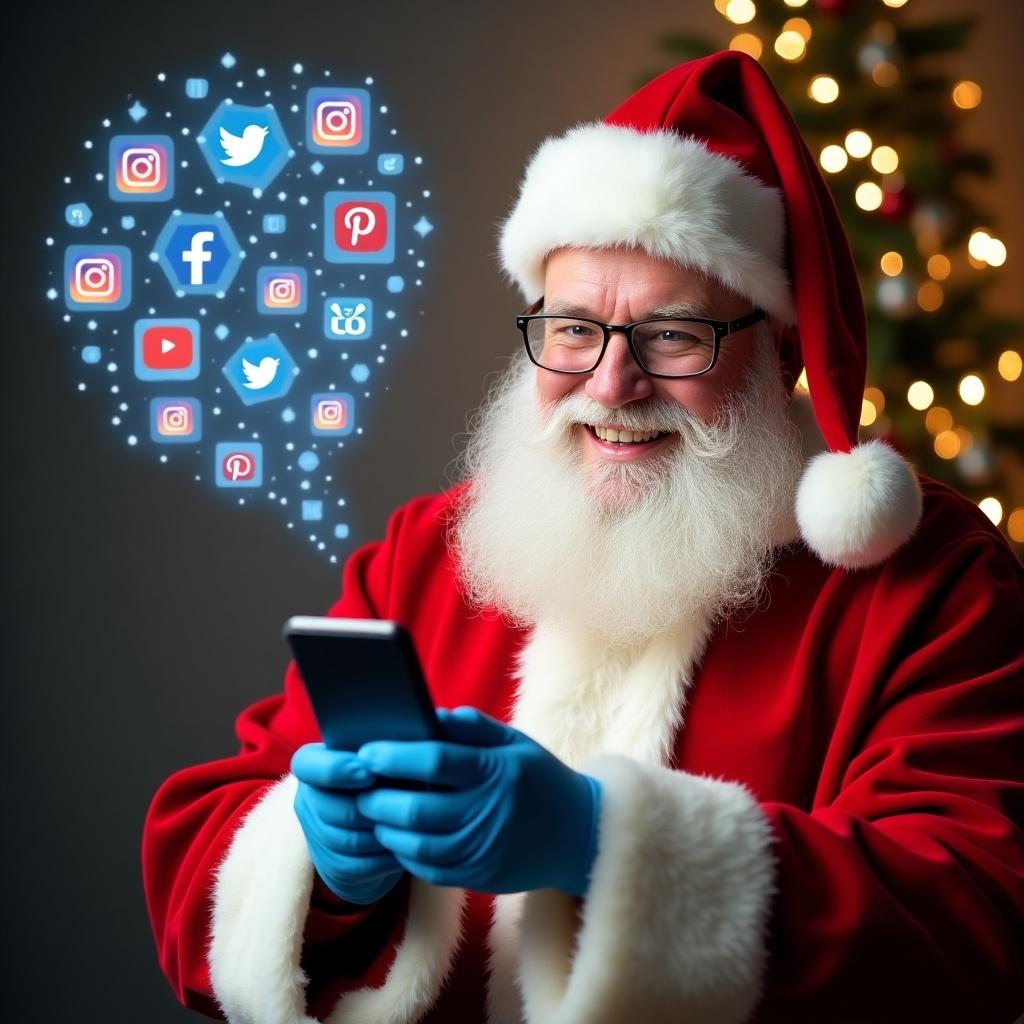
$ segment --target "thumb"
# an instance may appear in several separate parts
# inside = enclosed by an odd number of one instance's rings
[[[437,709],[438,718],[449,740],[472,745],[485,746],[497,746],[510,744],[517,740],[518,734],[516,730],[487,715],[475,707],[461,706],[453,710]]]

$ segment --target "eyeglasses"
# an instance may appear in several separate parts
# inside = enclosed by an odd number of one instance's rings
[[[517,316],[516,325],[522,334],[530,360],[539,367],[559,373],[590,373],[600,364],[612,333],[624,333],[634,359],[644,372],[653,377],[674,378],[700,375],[709,372],[717,362],[722,338],[763,319],[766,314],[762,309],[754,309],[751,313],[729,322],[705,318],[656,318],[623,325],[604,324],[590,319],[533,313]],[[540,308],[542,299],[535,303],[533,309]]]

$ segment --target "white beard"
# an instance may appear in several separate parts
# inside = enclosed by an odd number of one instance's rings
[[[742,386],[711,425],[674,401],[652,399],[609,411],[580,390],[542,411],[536,393],[536,369],[522,356],[499,379],[476,414],[473,433],[457,465],[472,487],[449,523],[448,540],[466,596],[475,606],[496,608],[513,626],[526,628],[541,621],[580,630],[611,645],[634,645],[676,628],[701,611],[713,620],[759,600],[780,538],[793,539],[793,501],[802,466],[800,434],[789,416],[789,403],[766,324],[758,324],[751,362]],[[583,462],[573,430],[579,423],[614,423],[637,430],[668,430],[681,435],[666,452],[630,462]]]

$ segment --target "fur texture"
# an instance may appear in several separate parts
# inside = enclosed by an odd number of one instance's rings
[[[305,1011],[305,987],[309,980],[298,966],[314,874],[304,834],[293,809],[297,780],[290,773],[272,785],[243,821],[216,873],[209,959],[212,986],[226,1018],[233,1024],[317,1024]],[[378,989],[366,988],[343,994],[328,1019],[328,1024],[408,1024],[420,1018],[433,1004],[448,973],[461,936],[461,917],[466,891],[431,886],[413,878],[405,934],[384,985]]]
[[[796,512],[801,534],[807,544],[826,564],[853,570],[873,566],[884,560],[911,537],[921,517],[922,499],[919,481],[911,466],[893,449],[880,440],[872,440],[856,446],[849,453],[825,452],[812,459],[803,473],[796,497]]]
[[[544,141],[528,164],[516,205],[501,229],[500,254],[503,268],[530,303],[543,292],[543,262],[548,253],[561,246],[592,247],[629,246],[705,272],[770,313],[780,324],[795,324],[796,318],[784,264],[785,217],[780,192],[748,174],[736,160],[711,152],[696,139],[669,130],[649,132],[597,122],[578,125],[561,136]]]

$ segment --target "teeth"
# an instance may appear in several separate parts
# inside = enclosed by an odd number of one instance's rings
[[[666,432],[648,432],[644,433],[625,430],[620,431],[595,425],[592,429],[599,438],[610,442],[625,443],[636,443],[645,442],[658,437],[664,436]]]

